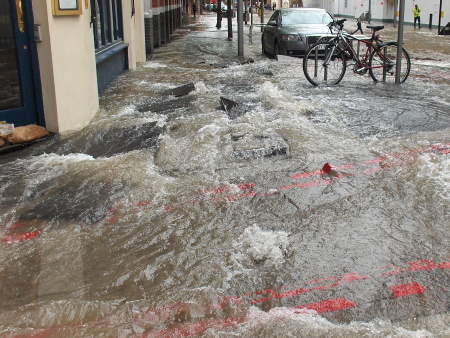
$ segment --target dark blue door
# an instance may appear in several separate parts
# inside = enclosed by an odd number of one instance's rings
[[[19,125],[24,125],[38,122],[38,117],[33,72],[31,49],[29,34],[30,29],[26,14],[31,12],[25,7],[29,2],[21,0],[0,0],[0,108],[0,121],[5,121]]]

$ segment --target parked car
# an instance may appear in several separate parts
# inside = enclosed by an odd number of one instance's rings
[[[266,55],[275,56],[279,54],[297,56],[304,55],[306,50],[320,38],[320,35],[325,35],[331,33],[327,25],[334,20],[332,17],[325,9],[311,8],[283,8],[275,11],[264,28],[262,35],[262,52]]]

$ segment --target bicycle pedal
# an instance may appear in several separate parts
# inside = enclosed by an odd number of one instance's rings
[[[367,68],[363,67],[356,69],[355,72],[362,75],[366,73],[367,72]]]

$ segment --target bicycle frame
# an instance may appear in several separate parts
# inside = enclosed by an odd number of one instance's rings
[[[361,39],[357,38],[351,34],[344,32],[340,29],[337,34],[336,38],[334,38],[333,47],[331,51],[326,55],[323,65],[328,66],[331,59],[335,52],[336,48],[340,48],[342,53],[346,52],[350,54],[351,58],[356,62],[357,68],[355,67],[353,71],[356,73],[363,71],[364,73],[370,69],[384,68],[383,75],[384,81],[386,77],[386,64],[389,64],[389,60],[386,58],[385,53],[386,52],[382,53],[378,45],[374,47],[374,42],[378,44],[378,43],[382,42],[373,34],[371,38],[367,39]],[[374,50],[383,62],[383,64],[378,66],[373,66],[369,65],[369,59]],[[359,53],[360,49],[360,43],[365,44],[367,48],[364,56],[361,58]],[[357,52],[349,41],[358,41],[358,50]],[[344,48],[340,47],[340,43],[344,44]]]

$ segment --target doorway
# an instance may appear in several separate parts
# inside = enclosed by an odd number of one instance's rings
[[[44,124],[42,113],[42,109],[38,109],[38,102],[41,103],[41,96],[36,95],[40,92],[40,82],[38,76],[38,69],[34,43],[32,38],[33,28],[32,12],[30,7],[32,2],[22,0],[0,0],[0,7],[2,10],[0,13],[0,121],[5,121],[9,123],[13,123],[17,126],[29,124]]]

